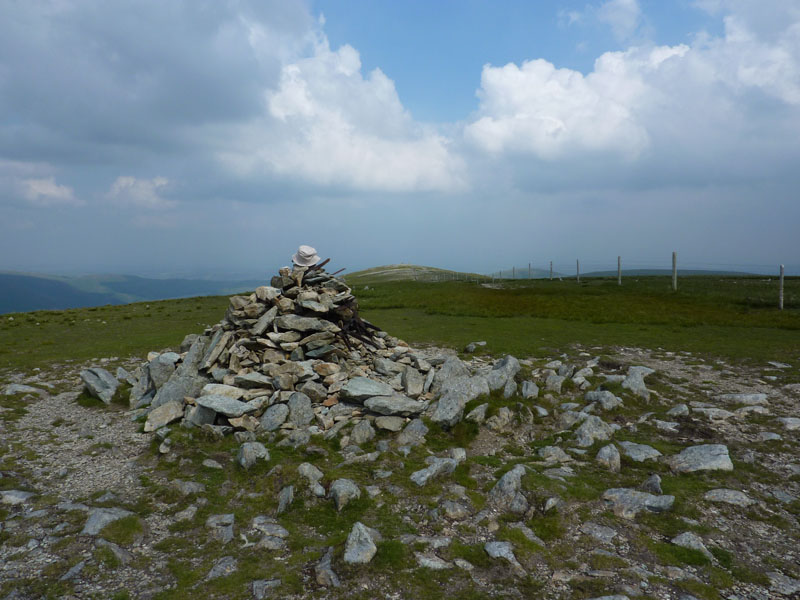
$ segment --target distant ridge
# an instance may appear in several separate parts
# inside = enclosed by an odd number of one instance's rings
[[[214,295],[226,295],[254,289],[266,282],[257,280],[223,281],[184,279],[154,279],[124,275],[102,275],[79,277],[67,277],[33,274],[9,273],[0,273],[0,314],[14,312],[24,312],[36,310],[51,310],[121,304],[140,301],[151,301],[167,299]]]

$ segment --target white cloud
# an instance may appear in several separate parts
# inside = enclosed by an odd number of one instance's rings
[[[277,88],[265,90],[265,114],[259,119],[240,128],[234,136],[233,145],[219,154],[225,164],[244,176],[273,174],[318,185],[360,190],[393,192],[430,190],[449,191],[462,187],[461,162],[451,152],[448,141],[444,136],[415,122],[399,101],[393,81],[377,68],[363,76],[358,51],[347,45],[332,51],[325,36],[319,36],[311,55],[284,65]]]
[[[152,179],[141,179],[131,176],[119,176],[112,184],[107,195],[110,199],[120,204],[140,208],[160,210],[174,206],[176,202],[163,198],[159,192],[168,186],[169,180],[164,177],[156,177]]]
[[[642,17],[642,12],[637,0],[608,0],[598,7],[596,12],[598,20],[610,26],[615,37],[619,40],[625,40],[631,38],[639,27]]]
[[[623,52],[606,52],[596,60],[593,71],[585,75],[569,69],[559,69],[542,59],[498,67],[485,65],[478,94],[481,103],[474,119],[465,126],[465,137],[472,145],[494,155],[527,154],[543,159],[573,162],[587,156],[602,156],[605,163],[625,159],[616,168],[622,173],[632,161],[667,162],[671,171],[695,178],[699,167],[718,176],[740,177],[744,172],[752,172],[774,160],[784,163],[800,124],[800,18],[784,23],[784,28],[767,39],[752,31],[747,20],[737,14],[725,17],[725,34],[717,39],[700,35],[692,45],[632,47]]]
[[[22,195],[32,205],[45,207],[60,206],[80,206],[85,203],[76,197],[72,188],[65,185],[60,185],[56,183],[53,176],[45,178],[38,178],[24,179],[20,182],[22,189]]]

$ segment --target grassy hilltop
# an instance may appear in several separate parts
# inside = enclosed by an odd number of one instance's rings
[[[671,292],[669,277],[627,278],[620,288],[614,279],[583,279],[580,284],[573,281],[511,280],[490,288],[471,281],[414,281],[409,265],[358,272],[346,277],[357,295],[364,317],[382,328],[413,343],[437,343],[461,348],[470,341],[487,340],[487,352],[538,356],[563,350],[576,343],[588,346],[634,346],[703,352],[728,358],[770,360],[800,356],[800,278],[786,279],[785,311],[777,311],[777,280],[764,277],[695,277],[680,279],[678,292]],[[55,361],[86,360],[94,357],[144,355],[148,350],[176,347],[187,333],[198,332],[221,318],[228,304],[227,296],[204,297],[65,310],[0,315],[0,368],[31,368]],[[427,274],[474,278],[474,274],[458,274],[427,268]]]

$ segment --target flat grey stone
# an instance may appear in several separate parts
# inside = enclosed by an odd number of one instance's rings
[[[70,568],[64,575],[59,578],[59,581],[68,581],[75,578],[76,576],[80,574],[83,569],[86,565],[87,560],[82,560]],[[9,596],[15,597],[13,593]]]
[[[497,390],[505,388],[508,382],[513,379],[519,371],[521,367],[518,359],[511,355],[507,355],[500,360],[496,362],[492,369],[488,374],[486,378],[490,390]]]
[[[762,405],[767,403],[767,394],[759,393],[731,393],[727,394],[721,394],[714,397],[717,400],[734,404],[753,405]]]
[[[670,409],[667,413],[668,416],[676,417],[677,416],[687,416],[689,413],[689,407],[685,404],[681,403]]]
[[[224,556],[217,560],[207,575],[205,580],[210,580],[230,575],[236,571],[238,567],[238,562],[233,556]]]
[[[356,522],[350,532],[345,544],[344,561],[349,564],[365,564],[369,563],[377,552],[377,547],[373,539],[373,534],[370,529],[360,522]]]
[[[675,537],[670,540],[672,544],[685,548],[698,551],[705,555],[710,561],[714,557],[704,544],[702,538],[691,532],[684,532]]]
[[[551,375],[546,378],[545,383],[545,389],[550,392],[560,394],[562,390],[562,385],[566,378],[562,376],[556,375]]]
[[[152,410],[148,415],[144,427],[144,432],[151,432],[180,419],[184,416],[184,407],[183,402],[168,402]]]
[[[28,501],[35,496],[35,493],[21,490],[0,490],[0,503],[13,506],[22,504]]]
[[[254,600],[265,600],[272,595],[272,591],[277,589],[281,584],[281,579],[271,579],[269,580],[256,580],[252,582],[252,591]]]
[[[315,566],[315,577],[317,584],[323,587],[340,587],[341,584],[338,577],[332,569],[333,546],[329,546],[320,561]]]
[[[576,442],[579,447],[587,447],[591,446],[597,441],[609,440],[615,431],[611,426],[595,415],[588,415],[575,433],[576,437]]]
[[[586,522],[581,525],[580,530],[584,534],[588,535],[598,541],[608,544],[612,542],[617,535],[616,530],[593,522]]]
[[[768,572],[767,576],[770,580],[770,589],[775,592],[781,595],[794,597],[794,595],[800,593],[800,580],[787,576],[779,572]]]
[[[622,382],[622,387],[630,391],[646,400],[649,400],[650,393],[645,384],[644,377],[654,372],[652,369],[642,366],[630,366],[625,378]]]
[[[414,416],[421,414],[428,405],[424,402],[416,401],[402,395],[395,394],[379,396],[370,397],[364,401],[364,407],[375,413],[387,416],[403,416],[407,417]]]
[[[333,500],[337,511],[339,512],[351,501],[361,497],[361,492],[359,487],[351,479],[338,479],[331,484],[329,495]]]
[[[713,502],[722,502],[743,507],[747,507],[756,503],[757,502],[741,491],[722,488],[709,490],[704,496],[705,500]]]
[[[262,515],[258,515],[251,520],[250,529],[262,535],[284,539],[289,538],[290,532],[280,525],[276,519]]]
[[[661,477],[657,474],[653,473],[643,483],[640,487],[644,491],[656,495],[660,495],[663,493],[661,485]]]
[[[426,568],[434,570],[444,570],[453,568],[453,564],[443,560],[433,554],[427,553],[415,552],[414,554],[418,565],[423,568]]]
[[[3,395],[8,395],[25,394],[34,393],[39,394],[46,393],[45,390],[24,384],[19,384],[13,383],[6,385],[3,389]]]
[[[80,377],[84,384],[85,388],[90,395],[99,399],[106,404],[110,404],[119,385],[119,381],[108,371],[99,367],[93,367],[80,372]]]
[[[730,471],[734,469],[728,453],[728,449],[725,445],[717,444],[707,444],[688,447],[678,454],[672,456],[667,459],[667,463],[674,472],[679,473],[685,473],[706,470],[717,470]]]
[[[800,430],[800,418],[792,417],[786,417],[776,419],[783,424],[786,430],[793,431]]]
[[[206,490],[205,485],[199,482],[193,481],[187,481],[179,479],[176,479],[171,482],[172,487],[179,491],[184,496],[203,494]]]
[[[530,399],[537,398],[539,394],[539,388],[534,381],[524,381],[522,384],[521,394],[524,399]]]
[[[261,428],[265,431],[276,431],[285,422],[289,414],[289,407],[285,404],[274,404],[265,411],[260,420]]]
[[[396,441],[399,446],[415,446],[424,443],[425,437],[429,430],[428,428],[421,419],[415,419],[410,421],[403,431],[397,436]]]
[[[211,537],[225,544],[229,542],[233,539],[234,514],[230,513],[228,514],[212,515],[207,518],[205,525],[210,531]]]
[[[401,431],[405,425],[405,418],[396,416],[380,416],[375,419],[375,426],[379,429],[395,432]]]
[[[490,391],[486,377],[465,375],[463,376],[451,377],[444,381],[439,390],[442,396],[452,393],[462,397],[468,402],[482,395],[488,395]]]
[[[176,370],[176,364],[180,359],[180,355],[173,352],[166,352],[154,357],[148,364],[148,372],[152,382],[157,389],[162,387],[169,379]]]
[[[275,318],[274,322],[280,329],[304,332],[313,332],[311,331],[338,333],[340,331],[339,327],[328,321],[321,319],[309,317],[305,317],[293,314],[285,314]]]
[[[421,487],[425,485],[431,480],[438,477],[452,473],[458,465],[458,461],[451,458],[446,458],[430,457],[430,465],[424,469],[419,470],[413,473],[410,477],[411,481]]]
[[[488,403],[483,403],[475,408],[471,411],[465,416],[465,420],[472,422],[478,423],[478,424],[482,423],[486,420],[486,416],[489,405]]]
[[[294,486],[290,485],[281,489],[278,496],[278,503],[277,514],[282,514],[289,508],[293,501],[294,497]]]
[[[88,518],[80,535],[88,535],[93,536],[99,534],[101,530],[109,524],[113,522],[131,515],[135,513],[119,508],[90,508]]]
[[[253,372],[242,375],[236,375],[234,378],[234,382],[235,386],[245,389],[255,389],[266,388],[271,389],[273,385],[273,379],[260,373]]]
[[[301,392],[293,392],[289,398],[287,404],[289,411],[288,421],[298,426],[303,427],[309,425],[314,418],[314,413],[311,400],[307,395]]]
[[[456,356],[449,356],[444,362],[433,378],[433,382],[431,388],[435,394],[440,393],[442,387],[445,382],[451,379],[459,377],[469,376],[469,371],[466,365]]]
[[[210,409],[227,417],[239,417],[257,410],[257,406],[224,396],[211,394],[213,395],[199,396],[195,401],[197,405]]]
[[[662,455],[662,453],[648,445],[625,441],[617,442],[621,448],[624,455],[636,462],[642,462],[656,459]]]
[[[649,510],[653,512],[662,512],[670,509],[674,502],[674,496],[668,495],[657,496],[644,492],[627,488],[613,488],[605,491],[601,499],[606,502],[617,516],[628,519],[633,519],[641,510]]]
[[[376,434],[374,429],[368,420],[362,420],[353,427],[350,438],[352,444],[359,445],[366,443],[374,439]]]
[[[261,443],[252,441],[250,442],[246,442],[241,445],[237,454],[237,463],[243,468],[247,470],[254,466],[257,462],[259,460],[269,461],[270,457],[269,453],[265,446]]]
[[[502,558],[506,560],[518,570],[523,570],[513,551],[513,547],[510,542],[491,541],[486,543],[484,546],[486,553],[492,558]]]
[[[611,392],[607,390],[596,390],[592,391],[587,391],[583,398],[588,402],[592,402],[596,403],[604,410],[611,410],[621,405],[622,401]]]
[[[235,400],[239,400],[245,395],[245,390],[241,388],[234,386],[216,383],[210,383],[205,385],[201,391],[201,396],[212,395],[219,395],[226,396]]]
[[[361,402],[376,396],[393,396],[396,392],[390,385],[364,377],[354,377],[347,382],[341,389],[341,397],[346,400],[351,400]]]
[[[526,470],[523,465],[517,464],[509,471],[504,474],[490,491],[488,497],[489,503],[500,510],[508,511],[520,514],[524,513],[528,507],[528,502],[521,490],[522,488],[521,479],[526,474]]]

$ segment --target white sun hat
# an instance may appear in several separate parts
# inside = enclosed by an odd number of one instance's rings
[[[296,253],[291,257],[295,265],[307,267],[312,266],[318,263],[320,259],[316,252],[315,248],[307,245],[301,245]]]

